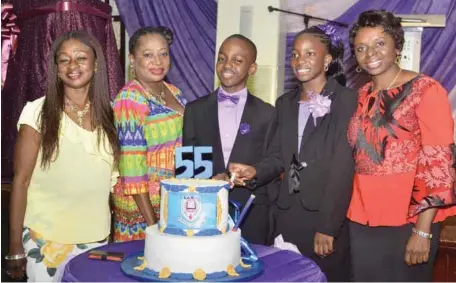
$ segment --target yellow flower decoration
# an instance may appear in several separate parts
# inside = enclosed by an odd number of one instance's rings
[[[160,216],[163,218],[164,223],[167,223],[168,207],[168,193],[166,193],[166,195],[165,193],[162,201],[163,203],[163,215]]]
[[[135,269],[133,270],[142,271],[147,267],[147,261],[145,260],[143,260],[142,264],[133,268]]]
[[[195,234],[193,230],[187,230],[186,233],[188,237],[190,237],[194,235]]]
[[[196,192],[196,187],[192,186],[189,186],[188,188],[188,192]]]
[[[226,226],[224,227],[222,227],[221,232],[223,234],[227,233],[226,232]]]
[[[235,270],[234,266],[231,263],[229,266],[228,264],[227,271],[227,272],[229,276],[238,277],[239,275]]]
[[[170,269],[168,267],[164,267],[164,269],[163,267],[159,273],[159,276],[158,277],[162,279],[165,279],[170,277],[171,273]]]
[[[57,268],[60,264],[64,262],[67,257],[74,249],[74,245],[70,244],[63,244],[47,241],[41,248],[40,252],[43,256],[43,263],[46,267],[51,268]]]
[[[206,278],[206,273],[201,269],[197,269],[193,274],[193,278],[196,280],[202,281],[203,280]]]
[[[241,267],[246,268],[250,268],[251,266],[251,265],[243,263],[242,259],[241,257],[240,262]]]
[[[216,222],[217,221],[216,225],[219,226],[221,221],[222,212],[222,208],[221,201],[218,195],[217,197],[217,218]]]

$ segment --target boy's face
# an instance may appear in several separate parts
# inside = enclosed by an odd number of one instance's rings
[[[217,59],[216,68],[217,75],[224,90],[229,93],[233,93],[241,90],[246,87],[247,82],[249,75],[253,75],[256,70],[256,64],[253,58],[254,56],[252,48],[247,43],[239,39],[233,38],[223,42],[222,46],[220,48]]]

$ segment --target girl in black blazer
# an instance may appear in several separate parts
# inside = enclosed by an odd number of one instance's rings
[[[309,28],[298,33],[293,42],[291,64],[296,77],[300,82],[299,87],[281,96],[276,103],[276,133],[272,144],[268,150],[268,157],[253,167],[237,163],[230,164],[230,173],[236,173],[236,182],[243,182],[254,178],[258,184],[267,182],[284,172],[281,188],[277,192],[277,201],[273,211],[274,235],[282,235],[285,241],[295,244],[302,254],[313,259],[320,267],[330,281],[350,281],[349,242],[346,221],[346,214],[351,195],[354,167],[352,152],[347,139],[347,129],[349,121],[356,108],[358,96],[354,90],[344,87],[345,81],[341,64],[343,56],[343,44],[332,26],[323,25]]]

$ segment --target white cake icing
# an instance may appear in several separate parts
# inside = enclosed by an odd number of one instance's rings
[[[146,263],[148,268],[154,271],[159,272],[166,267],[173,273],[192,273],[199,269],[203,270],[207,273],[226,271],[229,265],[234,267],[240,264],[240,238],[241,234],[239,228],[236,232],[230,231],[225,234],[212,236],[190,237],[164,234],[160,232],[157,225],[147,227],[146,231],[145,250],[144,254]]]

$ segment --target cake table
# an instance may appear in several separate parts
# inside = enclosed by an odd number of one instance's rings
[[[258,277],[251,281],[254,282],[325,282],[326,278],[322,271],[312,260],[293,252],[281,250],[275,248],[257,245],[251,245],[264,264],[264,272]],[[75,256],[66,266],[62,280],[64,282],[95,282],[99,281],[108,282],[134,282],[135,280],[123,274],[120,267],[120,262],[92,260],[88,258],[88,252]],[[144,241],[136,241],[110,244],[99,248],[100,250],[116,252],[124,252],[126,257],[130,255],[138,253],[144,250]]]

